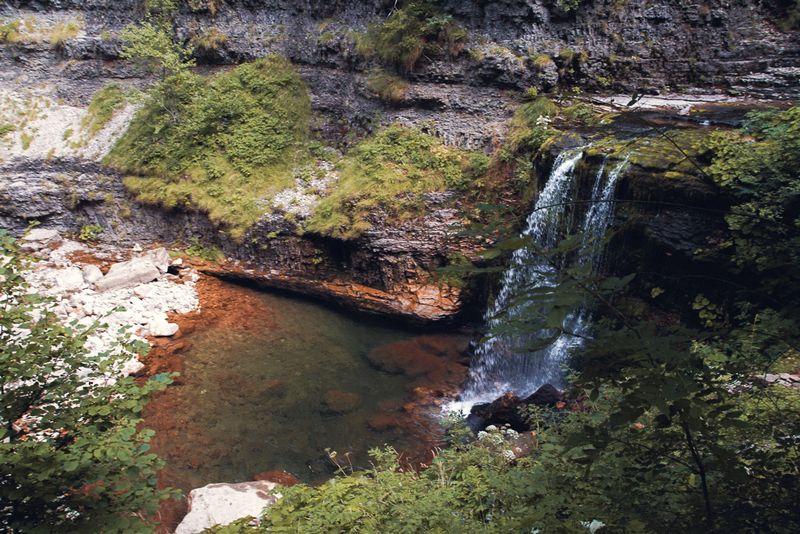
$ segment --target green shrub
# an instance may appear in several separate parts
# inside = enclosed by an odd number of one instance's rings
[[[170,378],[162,374],[146,380],[127,377],[108,379],[123,362],[145,351],[145,345],[121,343],[112,351],[92,355],[87,345],[89,336],[103,330],[102,324],[64,326],[53,313],[41,305],[50,303],[29,289],[21,274],[25,266],[14,241],[0,229],[0,293],[4,298],[0,315],[0,408],[0,524],[8,532],[143,532],[153,530],[146,522],[157,512],[159,500],[175,495],[173,491],[157,489],[157,472],[164,464],[149,450],[152,431],[141,428],[141,413],[150,393],[165,389]]]
[[[787,6],[784,14],[780,22],[780,26],[785,30],[796,30],[800,29],[800,0],[788,0],[789,6]]]
[[[209,28],[192,37],[191,41],[193,46],[197,49],[205,51],[211,51],[216,50],[223,46],[227,41],[227,35],[216,28]]]
[[[345,157],[339,167],[340,179],[331,194],[323,199],[308,222],[307,229],[317,233],[341,237],[354,237],[370,227],[367,217],[374,208],[381,207],[390,217],[405,218],[418,214],[420,205],[420,195],[427,192],[471,188],[476,177],[472,166],[485,164],[485,159],[472,157],[471,153],[446,146],[437,138],[407,127],[392,125],[356,146]]]
[[[98,236],[104,232],[103,227],[95,224],[90,224],[82,226],[78,238],[82,241],[87,242],[96,240]]]
[[[800,160],[800,107],[795,106],[787,110],[749,114],[746,126],[748,137],[732,132],[718,132],[711,136],[708,146],[714,156],[712,163],[706,170],[709,176],[734,198],[735,202],[726,220],[734,239],[727,245],[733,249],[737,263],[755,273],[773,273],[767,278],[775,281],[770,289],[778,299],[784,299],[793,294],[800,284],[797,270],[786,268],[800,261],[800,218],[797,207]]]
[[[270,56],[209,78],[183,73],[170,77],[154,89],[126,132],[107,157],[107,162],[130,175],[124,182],[141,200],[170,206],[183,205],[202,209],[214,220],[226,224],[234,237],[239,237],[269,209],[265,206],[273,195],[292,183],[292,168],[308,160],[310,101],[306,86],[290,63],[281,57]]]
[[[122,87],[115,83],[112,83],[102,88],[95,94],[81,123],[82,129],[92,138],[105,127],[112,119],[117,111],[126,104],[126,97]]]
[[[27,150],[30,146],[31,145],[33,140],[33,136],[30,134],[26,132],[22,132],[21,137],[20,135],[21,145],[23,150]]]
[[[138,25],[133,24],[127,25],[119,35],[124,45],[119,57],[136,61],[153,72],[160,72],[162,77],[184,72],[195,64],[191,57],[193,51],[191,47],[176,42],[167,23],[146,21]]]
[[[190,239],[190,246],[185,249],[185,254],[189,256],[199,258],[206,261],[213,262],[218,262],[226,259],[224,254],[218,247],[207,245],[201,243],[198,237],[195,236]]]
[[[522,104],[517,110],[512,120],[507,139],[507,149],[513,153],[520,152],[535,153],[549,136],[547,119],[557,114],[559,109],[552,101],[545,97],[538,97],[533,100]]]
[[[420,58],[424,54],[431,57],[447,54],[456,54],[462,50],[467,40],[467,32],[448,15],[444,14],[432,0],[411,0],[395,11],[384,22],[370,25],[366,34],[362,35],[357,42],[357,50],[366,57],[376,56],[384,61],[401,67],[409,71],[413,69]]]
[[[188,0],[188,4],[191,11],[196,12],[204,11],[208,11],[212,16],[216,14],[221,7],[225,0]]]
[[[148,13],[152,15],[159,15],[168,16],[177,13],[179,6],[179,0],[144,0],[145,8]]]
[[[568,13],[576,11],[580,7],[584,0],[557,0],[557,4],[559,8]]]
[[[369,74],[367,85],[369,89],[383,100],[389,102],[396,103],[404,100],[409,85],[407,81],[382,69],[378,69]]]

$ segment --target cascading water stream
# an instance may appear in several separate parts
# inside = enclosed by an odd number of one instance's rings
[[[604,253],[604,236],[614,214],[614,197],[617,181],[627,163],[627,158],[606,174],[605,160],[597,172],[591,194],[591,201],[578,226],[569,217],[580,204],[572,200],[576,190],[574,171],[583,154],[585,147],[563,151],[554,163],[549,179],[528,218],[522,236],[530,239],[529,244],[516,250],[504,275],[500,291],[486,315],[488,334],[477,348],[467,384],[459,400],[448,406],[450,411],[468,412],[472,405],[491,401],[510,391],[523,398],[545,384],[563,385],[563,365],[569,353],[580,345],[589,332],[590,320],[587,306],[579,306],[564,320],[563,332],[546,348],[527,352],[524,347],[538,340],[546,339],[548,332],[520,333],[507,325],[524,323],[526,315],[533,312],[526,296],[533,291],[544,298],[549,294],[547,290],[556,286],[556,267],[536,251],[555,247],[571,228],[578,228],[582,235],[582,242],[575,257],[561,261],[581,265],[589,265],[593,271],[599,270]]]

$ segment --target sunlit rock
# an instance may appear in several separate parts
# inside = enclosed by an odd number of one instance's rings
[[[265,508],[275,503],[281,496],[277,494],[269,494],[278,484],[266,481],[257,481],[235,484],[211,484],[191,491],[189,498],[189,512],[176,529],[175,534],[196,534],[216,525],[226,525],[242,518],[249,517],[258,518]]]

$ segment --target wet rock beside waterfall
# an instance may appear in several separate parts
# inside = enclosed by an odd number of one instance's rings
[[[244,517],[259,517],[265,508],[274,504],[281,496],[269,494],[278,484],[266,481],[255,481],[235,484],[211,484],[191,491],[189,497],[189,512],[175,530],[175,534],[197,534],[216,525],[224,526]]]
[[[523,405],[554,406],[559,402],[563,400],[563,394],[556,388],[550,384],[545,384],[523,401]]]
[[[530,429],[525,412],[526,408],[530,406],[542,406],[553,407],[563,399],[563,394],[551,384],[545,384],[527,398],[521,399],[510,392],[490,403],[478,404],[473,406],[467,419],[467,424],[473,431],[477,432],[491,425],[498,426],[506,425],[520,433]]]
[[[336,390],[330,390],[323,396],[323,412],[338,415],[345,414],[354,411],[361,404],[361,399],[359,395],[354,393]]]
[[[528,430],[529,426],[525,418],[521,415],[520,410],[522,403],[521,399],[512,393],[509,393],[497,399],[491,403],[477,404],[473,406],[467,419],[467,425],[475,432],[482,430],[488,426],[492,425],[497,426],[509,425],[512,429],[522,432]]]

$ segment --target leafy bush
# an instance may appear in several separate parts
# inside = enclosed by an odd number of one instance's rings
[[[111,83],[99,90],[93,97],[86,114],[81,124],[82,128],[90,137],[94,137],[98,133],[109,123],[119,109],[125,105],[126,101],[126,97],[122,87],[115,83]]]
[[[529,488],[522,489],[515,481],[516,475],[533,463],[525,459],[515,462],[509,454],[515,434],[497,430],[485,434],[480,440],[462,447],[447,449],[435,457],[428,469],[418,473],[413,470],[398,470],[398,457],[393,449],[371,451],[374,467],[367,471],[341,476],[318,487],[301,485],[279,489],[283,497],[264,513],[262,524],[258,528],[247,527],[247,520],[211,531],[228,534],[254,532],[288,532],[307,534],[323,532],[464,533],[523,532],[530,516],[536,513],[527,502]]]
[[[265,213],[271,196],[292,183],[291,169],[308,159],[310,103],[306,86],[290,63],[282,57],[270,56],[209,78],[183,73],[170,77],[154,89],[126,132],[107,157],[107,162],[132,175],[125,182],[143,201],[160,203],[166,206],[187,205],[207,211],[213,220],[227,224],[234,236],[239,236]]]
[[[148,14],[155,15],[168,16],[176,13],[179,9],[180,0],[144,0],[145,8]]]
[[[225,259],[224,253],[218,248],[214,246],[206,245],[200,242],[199,238],[195,236],[191,238],[191,245],[184,250],[186,255],[202,259],[203,260],[211,262],[218,262]]]
[[[557,0],[557,4],[559,8],[568,13],[576,11],[580,7],[584,0]]]
[[[104,230],[103,227],[95,224],[83,225],[78,236],[81,241],[92,241],[96,240],[99,235],[103,233]]]
[[[162,77],[182,73],[194,65],[194,61],[191,57],[193,51],[191,47],[180,44],[175,41],[166,23],[146,21],[138,25],[127,25],[119,35],[124,45],[119,57],[136,61],[153,72],[160,72]]]
[[[783,0],[779,3],[785,4],[780,22],[780,26],[785,30],[796,30],[800,29],[800,0]]]
[[[726,219],[733,237],[728,245],[733,249],[735,259],[744,273],[764,279],[771,286],[765,289],[781,300],[798,295],[800,280],[795,269],[788,268],[800,261],[800,215],[797,210],[797,200],[800,190],[800,109],[796,106],[788,110],[750,114],[746,128],[747,138],[732,132],[714,134],[708,145],[713,154],[713,162],[706,171],[716,182],[734,197],[735,203]]]
[[[433,57],[445,54],[456,54],[462,50],[467,39],[467,32],[448,15],[442,13],[432,0],[411,0],[395,11],[383,22],[370,25],[368,31],[357,42],[358,51],[365,57],[376,56],[384,61],[411,71],[423,54]]]
[[[470,153],[445,146],[439,139],[416,130],[397,125],[392,125],[359,144],[349,152],[339,166],[340,179],[331,194],[323,199],[308,222],[307,229],[314,232],[339,237],[354,237],[370,227],[367,217],[374,208],[381,207],[390,217],[403,218],[417,214],[420,206],[420,194],[449,189],[468,189],[476,177],[472,165],[483,165],[484,159],[470,157]]]
[[[30,134],[26,132],[22,132],[20,136],[21,146],[23,150],[27,150],[31,145],[33,141],[33,136]]]
[[[409,85],[407,81],[382,69],[378,69],[370,73],[368,80],[368,88],[386,102],[398,103],[404,100]]]
[[[156,456],[148,452],[152,431],[139,429],[141,411],[150,393],[164,389],[171,380],[162,374],[140,384],[131,377],[111,379],[123,361],[140,352],[145,347],[121,343],[113,352],[91,355],[86,346],[87,337],[102,327],[96,324],[87,328],[61,324],[54,315],[42,306],[47,303],[30,292],[21,274],[23,264],[15,243],[4,231],[0,230],[0,419],[0,524],[4,530],[19,532],[57,531],[62,532],[133,532],[150,530],[144,521],[156,511],[159,501],[174,493],[156,489],[156,472],[163,465]]]
[[[188,4],[191,11],[195,12],[204,11],[208,11],[213,17],[218,12],[225,0],[188,0]]]
[[[559,109],[553,102],[546,97],[538,97],[530,101],[522,104],[516,111],[511,123],[511,127],[507,139],[507,147],[512,152],[524,152],[528,154],[535,154],[549,135],[547,131],[549,119],[558,113]]]
[[[196,49],[204,51],[213,51],[218,49],[227,43],[227,35],[216,28],[209,28],[192,37],[191,42]]]

